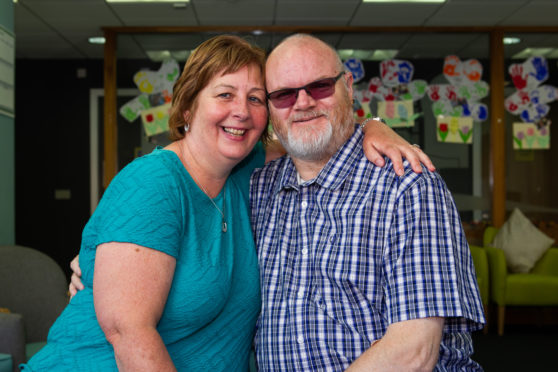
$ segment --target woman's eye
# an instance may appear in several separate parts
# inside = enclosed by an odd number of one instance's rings
[[[222,93],[218,94],[218,97],[225,98],[230,98],[231,96],[231,94],[229,93]]]
[[[262,98],[255,96],[251,96],[253,97],[249,97],[249,100],[255,103],[264,103],[264,100]]]

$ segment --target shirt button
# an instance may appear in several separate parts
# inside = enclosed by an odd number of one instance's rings
[[[301,252],[303,255],[307,255],[308,253],[308,249],[307,248],[303,248]]]
[[[300,290],[299,290],[297,294],[299,298],[302,298],[304,295],[304,290],[302,289]]]
[[[305,201],[304,200],[301,204],[302,207],[305,208],[307,207],[308,203]]]
[[[304,339],[303,336],[299,336],[297,339],[297,341],[299,344],[303,344],[304,343]]]
[[[333,235],[331,235],[329,239],[331,243],[334,243],[336,239],[336,237],[334,233]]]

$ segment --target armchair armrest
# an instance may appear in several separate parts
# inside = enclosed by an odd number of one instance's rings
[[[487,255],[485,250],[481,247],[473,245],[469,245],[478,281],[479,290],[483,304],[488,304],[489,294],[489,272]]]
[[[533,269],[532,268],[532,273],[545,275],[558,276],[558,247],[552,247],[548,249],[548,250],[535,265]]]
[[[19,371],[18,364],[26,362],[25,345],[25,333],[23,321],[23,317],[19,314],[9,313],[0,313],[0,353],[9,354],[12,356],[12,363],[15,368],[14,371]]]
[[[490,277],[491,299],[499,305],[505,305],[506,282],[506,278],[508,274],[506,261],[504,253],[501,249],[495,248],[487,245],[485,248],[487,254]]]

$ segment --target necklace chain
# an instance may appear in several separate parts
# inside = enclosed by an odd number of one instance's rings
[[[193,172],[188,172],[193,180],[201,189],[213,205],[218,211],[221,215],[222,221],[221,229],[223,233],[227,232],[228,228],[226,221],[225,215],[226,197],[226,193],[225,184],[223,187],[223,210],[220,209],[210,196],[206,190],[201,183],[197,182],[192,173]],[[183,146],[179,145],[182,156],[182,161],[186,166],[186,159],[184,155],[184,151]]]
[[[221,210],[209,195],[208,193],[202,185],[198,183],[198,184],[202,190],[216,209],[218,210],[222,217],[222,231],[223,233],[227,232],[227,224],[225,220],[225,216],[226,196],[226,191],[227,190],[223,189],[223,210]]]

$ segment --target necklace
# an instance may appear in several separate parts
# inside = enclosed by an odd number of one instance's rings
[[[226,185],[223,186],[223,210],[220,209],[210,196],[206,190],[201,183],[197,182],[193,175],[191,171],[187,173],[189,173],[192,179],[201,189],[213,205],[221,215],[222,219],[222,224],[221,229],[223,233],[226,233],[228,229],[225,216],[226,196],[226,188],[225,190]],[[184,155],[184,147],[179,145],[182,156],[178,156],[186,167],[186,159]]]
[[[202,185],[196,182],[200,187],[204,193],[208,198],[216,209],[218,210],[222,217],[222,232],[225,233],[227,232],[227,224],[225,220],[225,214],[226,196],[226,192],[225,187],[224,185],[223,194],[223,210],[221,210],[209,195],[208,193]]]

